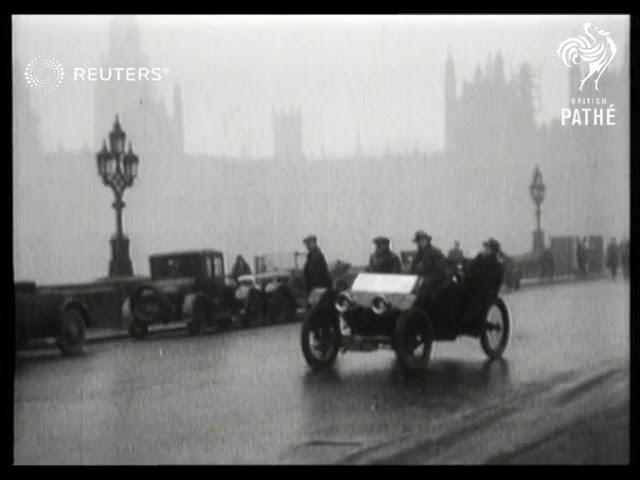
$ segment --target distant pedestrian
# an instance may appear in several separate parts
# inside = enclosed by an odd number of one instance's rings
[[[617,270],[619,261],[619,257],[618,246],[615,238],[612,238],[607,248],[606,264],[611,273],[612,278],[616,280],[617,274]]]
[[[585,243],[578,237],[576,240],[576,253],[578,268],[578,272],[580,277],[585,278],[587,277],[587,253]]]
[[[464,254],[460,247],[460,243],[458,241],[454,241],[454,246],[448,253],[447,258],[447,262],[450,268],[455,268],[459,265],[464,264]]]
[[[303,240],[308,252],[305,264],[303,268],[303,272],[307,293],[308,294],[316,288],[323,288],[332,289],[332,281],[326,260],[318,245],[316,235],[310,235]]]
[[[369,264],[367,268],[367,272],[378,273],[401,273],[402,267],[400,257],[390,249],[390,238],[380,236],[373,239],[373,243],[375,244],[375,251],[370,257]]]
[[[248,275],[252,273],[251,268],[242,255],[238,255],[233,266],[231,276],[237,281],[239,277],[244,275]]]
[[[630,252],[630,242],[627,238],[623,243],[620,250],[620,261],[623,272],[624,279],[628,279],[630,274],[629,268]]]
[[[540,260],[541,266],[541,276],[543,280],[549,282],[553,281],[554,276],[555,272],[555,263],[553,254],[550,248],[546,248],[542,251]]]

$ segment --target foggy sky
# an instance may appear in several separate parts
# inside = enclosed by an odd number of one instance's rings
[[[539,122],[557,117],[568,102],[568,70],[555,53],[560,41],[580,34],[585,21],[597,23],[612,33],[620,50],[610,68],[617,69],[624,59],[628,17],[570,16],[386,17],[303,18],[138,16],[143,52],[154,66],[171,68],[168,77],[157,84],[171,112],[174,84],[182,85],[186,153],[270,157],[273,153],[271,118],[272,107],[302,109],[304,151],[313,160],[323,151],[330,157],[353,156],[359,131],[365,153],[436,151],[442,149],[444,132],[444,63],[449,52],[455,61],[459,93],[463,79],[471,79],[478,61],[483,65],[491,53],[502,52],[508,79],[524,60],[532,64],[539,87]],[[338,167],[329,192],[316,191],[313,178],[303,167],[295,196],[286,176],[274,172],[267,185],[255,174],[239,185],[225,185],[227,165],[159,166],[158,159],[142,158],[140,178],[126,196],[125,229],[131,239],[132,255],[137,273],[148,273],[147,256],[153,252],[210,247],[235,255],[299,249],[303,234],[318,233],[328,258],[363,263],[369,255],[373,235],[388,234],[398,249],[412,248],[411,236],[416,228],[427,228],[445,251],[457,239],[469,254],[485,236],[498,236],[509,253],[521,253],[530,248],[534,216],[527,189],[534,166],[515,157],[506,165],[480,164],[472,159],[425,161],[424,179],[401,175],[390,161],[378,171],[359,173],[356,165],[344,179]],[[87,148],[79,155],[42,158],[14,165],[14,261],[16,278],[52,283],[85,280],[105,275],[109,256],[108,240],[114,229],[111,193],[101,184],[95,171],[94,114],[112,117],[114,112],[93,112],[92,83],[65,82],[53,92],[28,91],[30,104],[40,120],[41,140],[46,150]],[[544,159],[540,163],[549,192],[543,208],[543,227],[547,235],[583,234],[624,235],[628,233],[629,159],[614,155],[593,164],[560,165]],[[58,59],[69,73],[74,66],[98,67],[107,47],[107,29],[112,17],[14,16],[14,56],[21,69],[35,56],[47,54]],[[380,183],[380,195],[368,204],[355,197],[351,184],[365,181]],[[287,216],[290,206],[303,205],[294,221]],[[13,81],[25,81],[18,71]],[[246,211],[233,211],[241,202]],[[424,198],[404,203],[403,198]]]
[[[304,148],[307,157],[352,155],[359,130],[364,151],[376,154],[385,151],[436,150],[442,147],[444,131],[444,63],[449,52],[454,58],[459,90],[463,79],[471,80],[475,66],[500,50],[504,56],[507,78],[525,61],[532,65],[539,88],[539,119],[543,121],[559,115],[568,95],[567,69],[556,56],[557,45],[568,36],[582,34],[582,24],[588,20],[603,26],[617,39],[620,50],[610,68],[618,68],[624,55],[622,44],[628,35],[628,19],[623,16],[322,16],[321,17],[137,16],[144,52],[152,65],[171,69],[169,74],[158,85],[171,111],[173,85],[178,82],[183,88],[186,152],[240,156],[242,152],[259,157],[272,155],[271,108],[302,108]],[[24,65],[34,56],[47,54],[59,60],[69,73],[74,66],[99,66],[107,45],[107,28],[112,16],[14,16],[14,49],[16,58]],[[94,149],[92,84],[67,81],[51,95],[34,91],[33,104],[42,119],[42,140],[47,149],[88,147]]]

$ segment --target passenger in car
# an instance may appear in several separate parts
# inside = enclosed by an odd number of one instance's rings
[[[400,273],[402,269],[400,257],[390,249],[390,238],[380,236],[373,239],[373,242],[376,246],[374,253],[370,257],[369,264],[366,271],[373,273]]]

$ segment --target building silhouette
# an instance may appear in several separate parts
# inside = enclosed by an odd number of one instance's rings
[[[118,114],[128,136],[141,156],[158,160],[169,159],[184,155],[184,126],[182,96],[180,86],[176,84],[173,97],[173,110],[170,114],[164,100],[159,94],[153,81],[101,81],[94,84],[94,144],[98,149],[113,126],[114,115]],[[151,65],[148,59],[142,52],[139,27],[133,15],[116,16],[109,26],[107,52],[102,56],[101,65],[103,69],[120,67],[151,68],[162,68],[163,66]]]
[[[445,101],[445,153],[452,157],[468,157],[481,156],[487,158],[502,157],[525,150],[533,142],[535,117],[533,94],[533,72],[531,66],[525,63],[521,65],[518,75],[507,79],[504,70],[504,61],[500,52],[492,60],[491,56],[483,68],[479,63],[476,67],[472,81],[463,81],[460,95],[458,92],[454,61],[450,54],[446,60],[444,89]]]
[[[299,162],[304,161],[302,126],[302,113],[300,109],[295,110],[285,111],[280,112],[272,111],[272,123],[274,143],[274,157],[276,161],[283,162]]]

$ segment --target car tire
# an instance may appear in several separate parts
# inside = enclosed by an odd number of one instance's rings
[[[147,324],[160,322],[167,313],[167,307],[166,302],[158,289],[153,286],[142,286],[135,290],[130,297],[130,306],[132,315],[135,321]]]
[[[76,305],[68,305],[62,308],[60,315],[60,335],[57,340],[58,347],[64,355],[75,355],[83,353],[86,331],[86,320],[83,312]]]
[[[492,360],[501,358],[508,345],[511,331],[511,316],[508,307],[502,298],[498,297],[491,303],[484,316],[482,330],[480,336],[480,340],[481,346],[485,354]]]
[[[309,311],[302,322],[301,333],[301,346],[304,357],[309,366],[313,369],[321,369],[331,367],[334,363],[340,348],[340,333],[335,314],[330,308],[322,306],[316,306]]]
[[[134,319],[130,324],[128,329],[130,336],[136,339],[143,339],[148,335],[149,327],[148,323],[140,320]]]
[[[432,351],[434,338],[433,326],[427,314],[420,310],[413,309],[405,312],[398,318],[394,332],[393,344],[398,361],[403,368],[410,371],[427,371]]]

